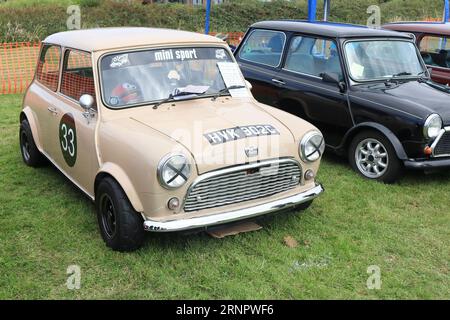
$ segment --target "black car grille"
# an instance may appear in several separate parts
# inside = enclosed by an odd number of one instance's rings
[[[233,204],[256,199],[266,197],[295,188],[301,182],[301,169],[295,161],[281,161],[267,165],[263,164],[249,169],[246,166],[238,167],[234,170],[223,173],[213,174],[209,177],[193,185],[188,192],[185,202],[184,207],[185,212],[189,212],[222,206]]]
[[[434,149],[434,155],[436,156],[449,155],[450,153],[450,131],[448,131],[444,133],[441,138],[438,142]]]

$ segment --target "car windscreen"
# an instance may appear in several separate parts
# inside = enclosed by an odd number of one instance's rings
[[[425,71],[419,59],[415,45],[411,42],[394,40],[366,40],[362,41],[352,41],[345,44],[345,51],[350,77],[356,81],[364,81],[393,78],[394,77],[412,77],[420,75]]]
[[[120,108],[151,103],[156,103],[165,99],[175,92],[188,88],[192,88],[207,95],[215,95],[226,87],[217,66],[217,62],[232,62],[227,50],[221,48],[187,47],[180,48],[169,48],[116,53],[104,56],[100,61],[103,100],[110,108]]]

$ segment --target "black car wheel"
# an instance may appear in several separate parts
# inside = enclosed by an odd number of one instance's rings
[[[363,131],[356,135],[352,141],[349,148],[349,160],[354,170],[358,172],[364,177],[386,183],[392,183],[396,181],[402,173],[402,165],[396,154],[395,149],[387,138],[379,132],[373,131]]]
[[[133,209],[126,195],[118,183],[114,179],[107,177],[101,181],[97,189],[96,196],[96,201],[97,217],[101,235],[107,246],[117,251],[134,251],[141,247],[144,241],[145,233],[143,226],[143,219],[141,215]]]
[[[34,167],[41,165],[45,162],[45,158],[38,149],[35,144],[30,126],[26,119],[21,122],[19,133],[19,137],[20,149],[24,163],[29,166]]]

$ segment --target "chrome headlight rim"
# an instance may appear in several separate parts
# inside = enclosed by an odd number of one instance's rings
[[[423,134],[426,139],[434,139],[439,136],[440,131],[443,129],[443,122],[441,118],[438,114],[430,114],[432,115],[428,116],[423,127]],[[437,130],[435,135],[430,135],[428,131],[434,127],[431,127],[434,121],[439,121],[437,126],[434,126]]]
[[[299,145],[299,154],[301,159],[306,162],[311,163],[320,160],[323,154],[325,147],[325,143],[324,138],[321,132],[314,130],[312,130],[304,135]],[[318,147],[318,149],[316,145],[316,151],[308,155],[306,153],[306,148],[311,139],[317,136],[319,136],[321,140],[320,144]],[[313,159],[310,157],[317,153],[318,151],[318,155],[317,158]]]
[[[159,184],[164,188],[168,190],[172,190],[177,189],[181,187],[186,184],[190,177],[191,173],[191,164],[188,158],[184,154],[180,153],[170,153],[163,157],[160,161],[157,168],[157,176]],[[181,168],[180,172],[178,172],[183,174],[181,175],[177,174],[175,178],[184,176],[186,178],[183,178],[184,182],[180,184],[174,185],[170,185],[169,182],[164,179],[164,170],[168,169],[168,164],[173,160],[180,157],[184,159],[184,165],[188,168],[187,173],[181,172],[185,167]],[[175,169],[180,169],[179,167]]]

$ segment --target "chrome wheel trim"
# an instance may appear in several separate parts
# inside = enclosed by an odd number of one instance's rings
[[[387,150],[385,146],[379,141],[373,138],[368,138],[361,141],[357,146],[355,152],[355,160],[358,170],[366,177],[373,179],[379,178],[384,175],[388,168],[389,164],[389,158]]]

